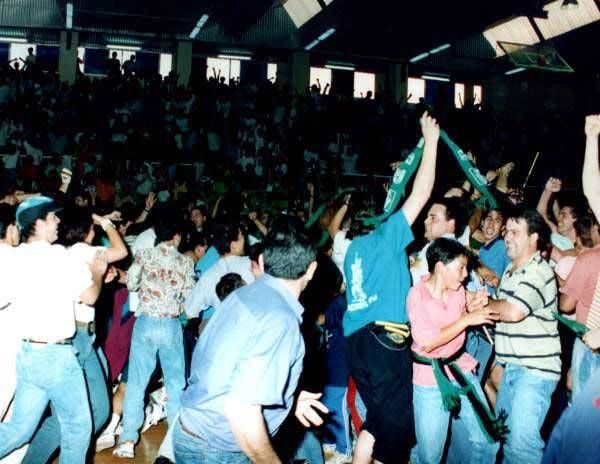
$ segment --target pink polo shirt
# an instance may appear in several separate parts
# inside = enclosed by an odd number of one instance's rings
[[[587,319],[592,302],[597,282],[600,275],[600,244],[579,254],[564,286],[559,291],[576,300],[576,320],[581,323],[585,324]]]
[[[450,325],[462,317],[466,310],[466,294],[463,287],[456,291],[449,291],[447,302],[433,298],[425,284],[429,278],[428,274],[409,291],[407,302],[408,315],[411,325],[411,332],[413,339],[412,350],[424,357],[433,358],[449,357],[457,352],[463,347],[466,336],[465,331],[446,344],[437,348],[429,353],[425,352],[422,347],[428,344],[438,336],[442,328]],[[413,384],[423,386],[431,386],[436,385],[432,367],[428,365],[413,363]],[[477,365],[477,361],[466,352],[458,359],[457,364],[463,372],[472,372]],[[447,367],[446,373],[453,379]]]

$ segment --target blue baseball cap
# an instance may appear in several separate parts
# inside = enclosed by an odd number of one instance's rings
[[[43,219],[49,213],[58,211],[64,208],[51,198],[43,196],[36,196],[28,199],[19,205],[16,211],[16,218],[17,226],[22,230],[28,227],[38,219]]]

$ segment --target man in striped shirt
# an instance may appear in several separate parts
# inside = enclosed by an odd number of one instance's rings
[[[534,210],[520,210],[508,217],[505,238],[508,255],[511,259],[511,264],[502,277],[495,300],[490,302],[491,308],[500,314],[500,321],[497,325],[495,337],[496,354],[498,362],[504,365],[504,372],[496,404],[496,412],[504,410],[507,414],[507,424],[510,430],[504,448],[504,463],[539,463],[542,458],[544,443],[540,436],[540,430],[548,410],[552,394],[560,377],[561,369],[560,353],[561,349],[557,323],[552,314],[557,308],[557,287],[552,269],[539,253],[549,241],[549,230],[540,214]]]

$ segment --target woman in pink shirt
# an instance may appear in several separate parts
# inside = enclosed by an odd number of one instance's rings
[[[485,403],[485,396],[473,372],[478,362],[464,351],[465,333],[467,327],[494,323],[498,318],[497,314],[484,307],[487,303],[487,296],[484,291],[473,294],[466,292],[462,284],[467,275],[468,251],[460,243],[451,239],[441,238],[434,241],[427,251],[426,257],[430,273],[409,291],[407,305],[413,340],[412,348],[415,359],[413,366],[413,401],[417,444],[412,453],[411,462],[421,464],[430,464],[442,462],[449,426],[452,427],[452,439],[465,442],[453,448],[452,454],[461,454],[447,457],[447,462],[463,462],[494,463],[498,445],[482,428],[470,398],[461,392],[454,414],[441,391],[444,381],[453,389],[459,386],[447,365],[452,364],[460,370],[473,389],[471,394],[479,397],[480,405]],[[436,361],[436,369],[441,368],[435,376],[431,359]],[[443,375],[442,368],[445,372],[445,381],[439,378]],[[486,404],[484,413],[490,414]]]

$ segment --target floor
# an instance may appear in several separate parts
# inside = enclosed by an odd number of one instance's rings
[[[141,435],[141,438],[135,449],[135,459],[132,460],[116,458],[112,456],[113,449],[109,449],[96,454],[93,461],[94,464],[152,464],[156,457],[159,448],[167,429],[167,425],[166,421],[162,421],[157,425],[151,428]],[[58,459],[56,459],[54,464],[58,464]]]

